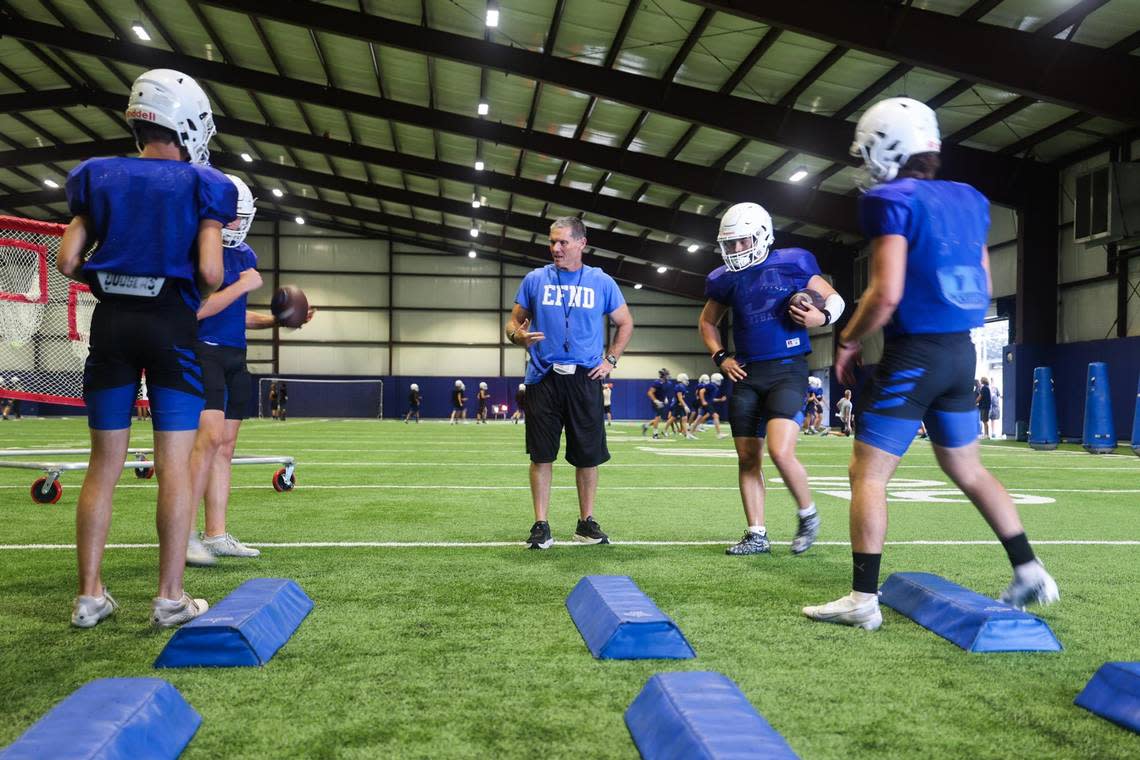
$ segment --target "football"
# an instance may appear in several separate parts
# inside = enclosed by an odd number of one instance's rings
[[[304,293],[299,287],[292,285],[287,285],[278,289],[271,300],[271,310],[275,319],[283,326],[291,328],[298,328],[305,324],[309,308],[307,298]]]
[[[805,288],[794,293],[789,300],[789,305],[799,303],[810,303],[818,310],[823,311],[825,304],[825,300],[821,294],[813,289]]]

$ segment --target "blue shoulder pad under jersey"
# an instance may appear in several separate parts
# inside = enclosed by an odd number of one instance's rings
[[[719,267],[707,276],[705,290],[707,298],[733,308],[733,333],[738,361],[744,362],[789,357],[811,352],[807,329],[792,321],[787,312],[790,295],[807,286],[811,278],[821,273],[814,256],[808,251],[798,248],[774,249],[763,262],[735,272]]]
[[[907,241],[907,263],[903,298],[884,331],[889,335],[901,334],[962,332],[982,324],[990,301],[988,280],[982,261],[989,225],[988,200],[972,186],[954,182],[906,178],[875,187],[859,199],[860,222],[868,238],[890,235],[904,236]]]

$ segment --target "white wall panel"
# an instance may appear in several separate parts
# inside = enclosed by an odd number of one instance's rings
[[[635,329],[627,350],[641,352],[647,351],[668,353],[681,352],[705,352],[705,348],[696,329],[652,328],[638,328],[635,322]]]
[[[403,375],[437,376],[472,375],[498,376],[499,368],[499,348],[474,348],[452,347],[445,349],[429,347],[397,346],[393,349],[394,353],[392,374]],[[508,364],[508,375],[513,373]]]
[[[651,355],[623,356],[613,377],[624,379],[645,378],[647,384],[658,377],[658,370],[663,367],[669,369],[674,377],[683,372],[689,375],[694,382],[701,374],[713,372],[715,368],[705,356],[680,356],[663,353]]]
[[[1133,293],[1140,293],[1140,258],[1134,258],[1129,263],[1129,287],[1127,292],[1130,296],[1127,307],[1127,336],[1140,336],[1140,294]]]
[[[1017,225],[1017,214],[1015,209],[991,203],[990,210],[990,227],[987,239],[987,245],[993,245],[1016,239],[1018,234]]]
[[[386,271],[388,267],[388,248],[387,241],[363,239],[326,239],[306,237],[281,238],[280,244],[281,270],[324,270],[362,272],[377,272]]]
[[[247,348],[247,362],[272,361],[272,346],[268,344],[250,344]],[[272,334],[268,331],[249,331],[248,336],[251,339],[267,337]]]
[[[1061,174],[1061,191],[1059,199],[1059,218],[1061,223],[1066,223],[1074,221],[1075,178],[1079,175],[1109,163],[1109,156],[1107,152],[1076,164],[1063,170]],[[1072,235],[1071,228],[1068,234]]]
[[[281,278],[281,285],[293,284],[301,288],[305,293],[310,305],[346,306],[384,307],[388,305],[388,278],[384,275],[365,275],[359,274],[323,275],[283,274]],[[270,296],[255,290],[257,297],[253,302],[267,302]]]
[[[1116,281],[1107,281],[1084,286],[1076,287],[1061,291],[1061,302],[1058,323],[1058,341],[1062,343],[1089,340],[1097,340],[1115,337],[1114,323],[1116,316]]]
[[[373,347],[345,346],[292,346],[283,343],[280,349],[280,374],[312,374],[317,373],[339,375],[380,375],[389,374],[387,359],[388,351],[387,346]]]
[[[1064,283],[1107,274],[1107,252],[1104,246],[1098,246],[1086,249],[1083,244],[1079,245],[1073,241],[1073,230],[1071,226],[1060,228],[1058,233],[1059,255],[1059,281]]]
[[[703,305],[695,305],[682,307],[672,306],[637,305],[630,305],[630,310],[635,322],[635,333],[639,324],[647,324],[660,325],[671,324],[689,326],[696,335],[699,318]]]
[[[401,277],[396,275],[394,291],[394,307],[418,307],[445,304],[452,308],[496,308],[499,301],[499,284],[497,280],[464,277],[460,276],[420,277]]]
[[[365,341],[388,342],[389,336],[388,315],[386,311],[357,311],[320,311],[311,322],[301,329],[281,329],[279,334],[282,342],[297,341],[322,341],[333,343],[340,341]]]
[[[992,284],[992,297],[996,298],[1015,294],[1017,289],[1017,253],[1018,247],[1014,245],[1009,245],[990,251],[990,264]]]
[[[452,255],[416,255],[396,254],[394,258],[394,272],[401,273],[447,274],[451,275],[462,274],[499,275],[499,262],[483,258],[472,259],[464,256]]]
[[[273,241],[272,237],[249,234],[245,242],[256,252],[258,259],[258,268],[260,272],[267,273],[273,269],[275,259]]]
[[[467,312],[441,312],[393,311],[392,339],[399,342],[496,343],[501,332],[502,323],[495,313]]]
[[[622,286],[621,290],[626,301],[632,309],[635,304],[667,304],[690,305],[698,304],[703,305],[703,301],[698,301],[684,297],[655,291],[645,288],[638,290],[628,286]]]
[[[502,304],[502,308],[512,310],[514,306],[517,293],[522,281],[522,277],[505,277],[503,283]]]

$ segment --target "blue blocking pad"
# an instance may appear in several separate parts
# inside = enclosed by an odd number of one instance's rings
[[[82,686],[56,706],[0,754],[3,760],[44,759],[75,760],[93,758],[104,760],[131,760],[177,758],[191,740],[203,720],[170,683],[156,678],[109,678],[96,680]]]
[[[674,672],[653,675],[625,713],[625,721],[643,760],[715,760],[719,758],[742,760],[765,758],[775,760],[798,758],[787,742],[754,708],[732,680],[717,672]]]
[[[1075,704],[1125,728],[1140,733],[1140,662],[1108,662],[1101,666],[1075,700]]]
[[[265,665],[289,639],[313,607],[313,603],[293,580],[263,578],[247,581],[207,612],[178,629],[153,665],[157,668],[258,666]]]
[[[971,652],[1059,651],[1063,648],[1045,621],[1035,616],[984,596],[938,576],[926,573],[893,573],[880,589],[880,601],[924,627],[964,649]]]
[[[696,657],[695,653],[676,624],[649,599],[628,576],[588,576],[581,579],[565,601],[568,611],[593,656],[600,659],[686,659]]]

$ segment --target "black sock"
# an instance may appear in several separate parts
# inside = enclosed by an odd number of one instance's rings
[[[1035,560],[1035,555],[1028,541],[1026,534],[1023,532],[1006,539],[1001,539],[1001,542],[1013,567],[1031,562]]]
[[[854,591],[866,593],[877,593],[881,559],[882,555],[877,554],[853,552],[853,583],[852,587]]]

